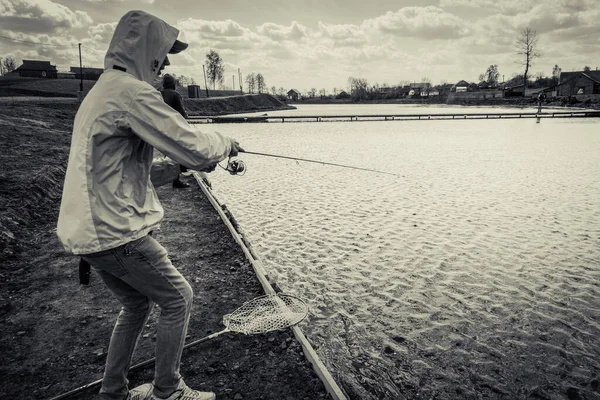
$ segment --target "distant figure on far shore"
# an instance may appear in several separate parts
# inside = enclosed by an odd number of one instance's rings
[[[187,119],[188,115],[185,109],[181,95],[176,91],[176,81],[174,77],[168,74],[165,74],[162,84],[162,88],[161,93],[164,100],[169,106],[179,112],[183,117]],[[173,181],[173,188],[186,188],[190,186],[188,183],[182,181],[178,175],[177,180]],[[184,166],[180,166],[182,172],[186,172],[189,170]]]
[[[542,109],[542,103],[546,100],[546,96],[545,92],[542,91],[538,96],[538,111],[536,112],[540,113]]]

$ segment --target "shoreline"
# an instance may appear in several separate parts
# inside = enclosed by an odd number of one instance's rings
[[[210,182],[206,173],[196,173],[192,174],[203,193],[215,209],[246,256],[246,260],[249,261],[259,282],[267,295],[273,295],[282,291],[277,284],[277,283],[270,278],[262,262],[255,253],[249,241],[241,231],[234,216],[227,206],[218,199],[212,191]],[[312,366],[314,371],[323,383],[330,397],[335,400],[347,400],[345,395],[323,363],[298,325],[290,327],[296,339],[300,343],[304,354]]]

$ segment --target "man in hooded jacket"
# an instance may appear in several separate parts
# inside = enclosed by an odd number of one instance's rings
[[[183,51],[188,45],[177,40],[178,30],[156,17],[141,11],[131,11],[124,15],[117,25],[105,58],[104,72],[81,104],[74,121],[73,133],[57,229],[58,237],[66,249],[90,264],[121,303],[122,307],[111,337],[100,394],[102,399],[215,399],[214,393],[196,391],[187,387],[178,371],[189,319],[193,295],[190,285],[169,260],[167,252],[150,234],[159,227],[164,212],[153,187],[172,182],[179,173],[179,166],[173,160],[194,170],[213,169],[216,163],[243,150],[235,140],[214,132],[204,132],[191,128],[183,117],[163,101],[160,93],[151,85],[169,62],[167,54]],[[129,391],[127,376],[135,346],[155,302],[161,309],[157,330],[154,381]],[[168,156],[153,163],[153,147]]]

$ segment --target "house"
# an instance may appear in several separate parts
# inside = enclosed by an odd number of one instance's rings
[[[451,87],[451,92],[467,92],[469,87],[469,83],[464,80],[461,80]]]
[[[336,99],[346,99],[351,98],[351,94],[350,96],[347,92],[344,91],[341,91],[336,97]]]
[[[57,70],[55,65],[51,65],[50,61],[28,60],[23,60],[23,64],[17,68],[14,72],[21,77],[29,77],[40,78],[57,79]]]
[[[486,81],[482,81],[477,85],[479,91],[480,90],[492,90],[496,89],[496,85],[493,83],[491,83]]]
[[[201,90],[199,85],[188,85],[187,90],[188,88],[188,97],[191,98],[199,98],[201,97],[200,92],[201,94]]]
[[[398,97],[403,98],[405,98],[409,96],[411,90],[410,86],[404,86],[398,89]]]
[[[287,92],[287,94],[288,100],[295,101],[299,101],[301,98],[301,93],[298,91],[294,89],[292,89]]]
[[[600,71],[597,70],[593,71],[586,71],[564,72],[560,73],[559,82],[557,86],[558,96],[589,95],[596,94],[600,94]]]
[[[104,68],[100,68],[82,67],[84,68],[76,67],[70,67],[70,72],[74,73],[76,79],[92,80],[97,81],[102,73],[104,72]],[[81,71],[83,71],[83,79],[82,75]]]
[[[479,87],[478,84],[474,83],[470,83],[467,89],[468,92],[479,91]]]
[[[419,83],[415,82],[416,83],[410,83],[409,88],[410,86],[409,96],[420,96],[424,97],[428,96],[431,85],[431,84],[427,82],[423,82]]]

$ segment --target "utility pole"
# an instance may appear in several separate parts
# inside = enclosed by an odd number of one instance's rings
[[[203,69],[205,84],[205,86],[207,98],[209,98],[209,93],[207,84],[205,68],[205,66],[203,63]]]
[[[238,69],[238,80],[240,88],[240,94],[243,94],[242,79],[241,72],[239,68]]]
[[[79,43],[79,52],[80,70],[80,91],[83,92],[83,70],[82,66],[81,47],[81,43]]]
[[[232,78],[232,82],[233,82],[232,86],[232,90],[235,90],[235,75],[233,75]]]
[[[83,92],[83,71],[82,64],[81,47],[81,43],[78,44],[79,49],[79,53],[80,69],[80,91]]]
[[[0,76],[4,75],[3,74],[2,59],[1,55],[0,57]]]

